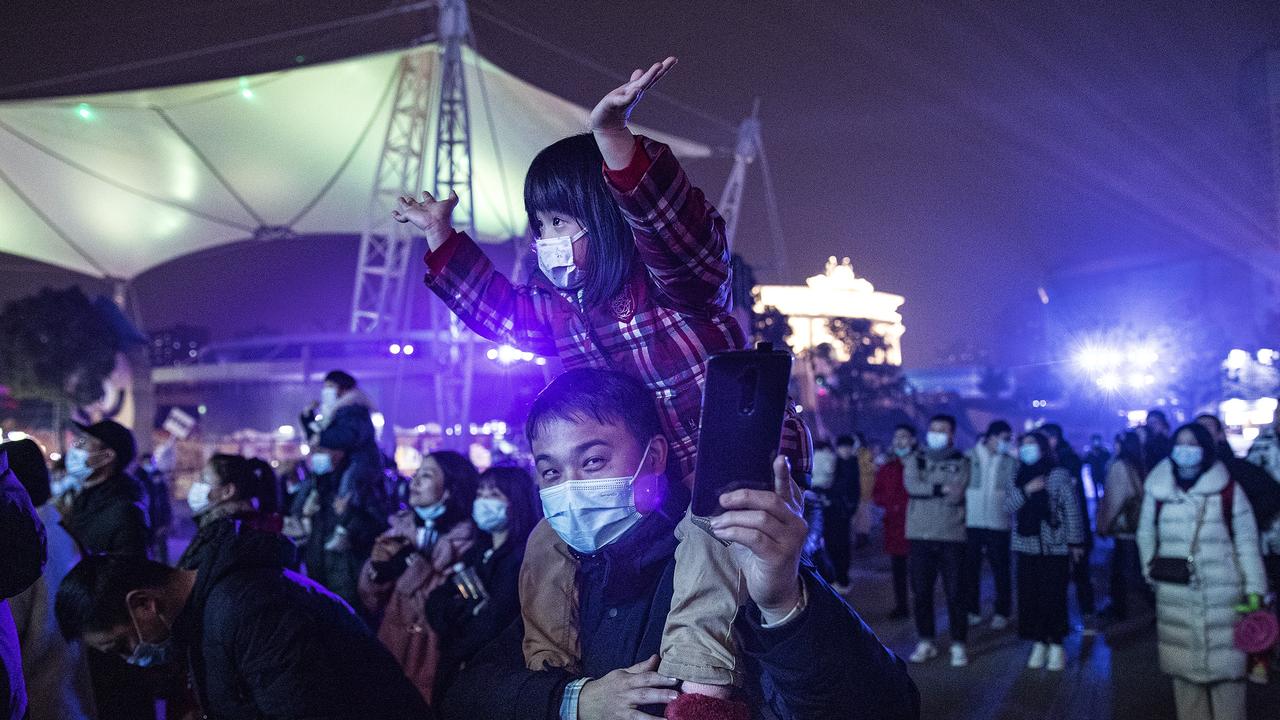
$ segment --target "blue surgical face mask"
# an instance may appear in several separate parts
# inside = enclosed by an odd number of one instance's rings
[[[634,483],[645,463],[650,448],[647,444],[638,467],[631,477],[567,480],[540,490],[540,496],[548,523],[567,544],[579,553],[593,554],[617,539],[638,522],[642,517],[636,507],[634,493]]]
[[[317,475],[324,475],[333,471],[333,464],[332,457],[329,453],[319,452],[313,452],[308,459],[308,464],[312,471]]]
[[[509,505],[506,500],[495,498],[478,498],[473,502],[473,519],[480,530],[491,533],[500,532],[506,529],[508,525],[508,511]]]
[[[66,473],[63,480],[70,483],[69,487],[78,487],[93,474],[94,468],[88,465],[89,452],[83,448],[72,447],[67,450],[65,457],[65,465]]]
[[[944,432],[931,431],[927,433],[926,440],[927,446],[932,450],[941,450],[947,447],[950,442],[950,435]]]
[[[1019,447],[1019,458],[1026,466],[1034,465],[1040,461],[1042,457],[1041,448],[1035,444],[1024,444]]]
[[[433,521],[437,519],[444,513],[446,508],[444,499],[430,505],[421,507],[417,506],[413,506],[414,512],[424,521]]]
[[[1011,448],[1011,443],[1007,440],[1002,439],[998,441],[997,446],[996,452],[1000,454],[1006,454],[1010,452]]]
[[[138,634],[138,643],[133,652],[125,661],[131,665],[142,668],[164,665],[172,661],[174,653],[174,641],[171,633],[167,638],[157,643],[151,643],[143,640],[136,620],[131,616],[135,629]],[[163,623],[163,616],[159,617]]]
[[[900,458],[904,458],[911,453],[911,449],[907,447],[894,447],[893,451],[896,456]]]
[[[1202,448],[1197,445],[1180,445],[1174,446],[1171,452],[1171,459],[1179,468],[1188,469],[1197,467],[1202,463],[1204,456],[1204,452]]]

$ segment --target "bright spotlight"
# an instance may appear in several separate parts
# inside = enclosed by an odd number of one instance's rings
[[[1247,367],[1250,361],[1250,355],[1246,350],[1236,348],[1230,351],[1224,364],[1227,370],[1237,372],[1242,370]]]
[[[389,347],[390,353],[394,355],[399,355],[401,352],[401,348],[400,344],[396,343],[392,343]]]
[[[402,348],[405,355],[411,355],[415,352],[415,347],[411,344],[406,343]]]
[[[1131,348],[1128,353],[1128,360],[1131,364],[1140,368],[1148,368],[1154,365],[1159,359],[1159,354],[1154,348],[1145,346]]]
[[[497,348],[492,348],[487,351],[486,356],[489,360],[497,360],[499,355]]]

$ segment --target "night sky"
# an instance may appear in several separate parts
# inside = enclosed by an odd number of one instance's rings
[[[617,82],[515,34],[513,27],[623,73],[671,53],[682,60],[660,91],[709,115],[736,122],[758,97],[790,264],[787,278],[770,265],[772,256],[759,173],[753,167],[739,245],[764,280],[799,282],[833,254],[852,256],[855,270],[881,289],[907,296],[905,352],[908,365],[932,365],[958,342],[1000,349],[1008,338],[1001,321],[1017,306],[1036,302],[1036,288],[1064,271],[1146,265],[1276,245],[1266,148],[1248,119],[1243,61],[1268,42],[1280,43],[1280,3],[1266,2],[857,2],[553,2],[472,0],[479,52],[512,73],[586,106]],[[163,2],[79,3],[84,11],[6,9],[0,19],[0,97],[35,97],[232,76],[290,66],[301,53],[311,62],[403,45],[426,30],[431,14],[418,13],[155,67],[34,87],[29,83],[382,9],[387,2],[186,2],[176,11]],[[350,239],[307,239],[226,249],[171,263],[141,276],[136,287],[147,325],[206,324],[221,338],[254,330],[342,329],[347,321],[357,242]],[[638,121],[714,145],[731,145],[730,129],[652,96],[637,114]],[[72,278],[7,257],[0,259],[0,300]],[[692,164],[693,178],[716,198],[730,166],[725,159]]]

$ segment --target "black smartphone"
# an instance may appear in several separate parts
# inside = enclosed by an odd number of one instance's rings
[[[788,392],[792,361],[789,352],[775,350],[770,343],[760,343],[755,350],[732,351],[713,354],[707,361],[691,512],[696,516],[709,517],[723,512],[718,499],[722,493],[737,489],[773,490],[772,463],[777,453]]]

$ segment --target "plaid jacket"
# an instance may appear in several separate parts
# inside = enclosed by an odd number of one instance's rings
[[[723,221],[698,188],[693,187],[668,146],[647,138],[637,138],[637,151],[630,167],[618,172],[605,171],[607,182],[633,233],[641,261],[621,291],[609,304],[584,308],[575,293],[559,291],[538,277],[533,284],[516,286],[500,273],[471,238],[458,232],[426,257],[426,285],[479,336],[545,356],[559,356],[566,368],[591,367],[618,370],[640,379],[654,394],[665,434],[671,441],[673,469],[688,484],[694,475],[706,357],[715,352],[747,347],[746,338],[730,311],[730,268]],[[794,412],[788,411],[779,448],[791,461],[794,475],[803,483],[812,466],[809,431]]]

